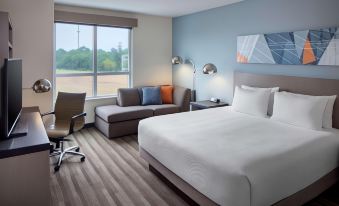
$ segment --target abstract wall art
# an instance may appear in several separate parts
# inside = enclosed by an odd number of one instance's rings
[[[308,30],[303,31],[287,32],[267,34],[263,34],[243,36],[239,36],[237,39],[237,62],[242,63],[282,64],[289,65],[330,65],[339,66],[339,27],[331,27],[331,28]]]

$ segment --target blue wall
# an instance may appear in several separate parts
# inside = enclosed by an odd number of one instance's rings
[[[335,66],[295,66],[279,65],[257,64],[238,64],[236,61],[236,36],[241,35],[281,32],[303,30],[311,28],[319,28],[333,26],[339,26],[339,0],[246,0],[239,3],[193,14],[174,18],[173,23],[173,56],[178,55],[184,58],[192,58],[198,67],[196,84],[197,94],[197,100],[209,98],[213,96],[221,98],[226,101],[231,102],[233,93],[233,71],[238,70],[258,73],[271,74],[280,74],[284,75],[327,78],[339,79],[339,67]],[[189,87],[192,85],[191,69],[183,66],[175,66],[173,70],[173,84]],[[214,63],[218,68],[218,73],[214,75],[202,75],[201,69],[205,63]]]

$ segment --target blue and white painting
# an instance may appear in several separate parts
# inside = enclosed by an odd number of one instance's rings
[[[310,30],[290,32],[286,32],[269,34],[262,34],[243,36],[239,36],[237,39],[237,62],[242,63],[253,63],[274,64],[297,65],[334,65],[339,66],[339,27],[330,27],[330,28]]]

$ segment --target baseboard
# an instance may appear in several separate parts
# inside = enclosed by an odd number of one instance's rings
[[[90,128],[95,126],[94,123],[86,123],[84,126],[84,128]]]

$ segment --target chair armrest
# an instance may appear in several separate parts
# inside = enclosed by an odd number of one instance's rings
[[[72,134],[74,131],[74,127],[76,119],[80,118],[81,117],[85,117],[87,115],[84,111],[84,113],[79,114],[72,117],[71,120],[69,132],[69,134]]]
[[[190,106],[191,90],[187,88],[176,86],[174,88],[173,96],[174,104],[175,104],[180,107],[181,112],[185,112],[190,110]]]
[[[40,114],[42,118],[43,117],[48,115],[52,115],[53,114],[54,116],[55,112],[54,111],[50,111],[50,112]]]

